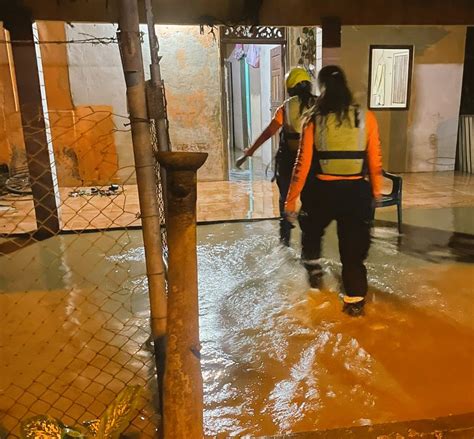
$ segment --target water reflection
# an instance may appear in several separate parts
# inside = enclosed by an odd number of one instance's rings
[[[440,262],[445,260],[472,263],[474,262],[474,236],[470,234],[444,230],[407,224],[403,225],[403,235],[399,235],[393,228],[392,223],[385,221],[377,221],[375,241],[381,239],[381,245],[386,244],[388,248],[434,262]]]

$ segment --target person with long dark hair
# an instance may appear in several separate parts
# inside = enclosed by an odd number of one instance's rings
[[[302,116],[314,103],[316,98],[311,91],[311,78],[308,72],[302,67],[294,67],[286,76],[285,84],[290,98],[283,103],[276,111],[270,123],[255,141],[251,147],[245,151],[243,156],[237,159],[236,164],[239,167],[266,141],[274,135],[281,129],[279,146],[275,162],[275,177],[280,195],[279,199],[280,215],[280,242],[289,247],[292,225],[285,216],[284,206],[298,149],[302,124]]]
[[[336,220],[344,290],[343,311],[352,316],[362,316],[368,287],[366,269],[364,263],[369,251],[371,236],[372,213],[375,201],[379,198],[382,182],[382,170],[380,144],[377,121],[373,113],[360,108],[354,101],[343,70],[337,66],[326,66],[319,72],[318,81],[321,93],[313,109],[308,116],[303,129],[299,151],[286,201],[286,216],[291,222],[298,218],[302,232],[302,261],[307,271],[311,289],[320,289],[323,271],[320,263],[322,238],[325,230],[332,220]],[[296,214],[296,201],[308,179],[300,214]]]

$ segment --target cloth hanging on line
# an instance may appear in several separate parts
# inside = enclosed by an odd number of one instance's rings
[[[233,51],[232,56],[237,60],[239,60],[245,56],[244,44],[236,44]]]
[[[259,68],[260,64],[260,49],[257,45],[253,44],[249,44],[251,45],[248,45],[248,49],[246,55],[246,60],[247,64],[254,68]]]

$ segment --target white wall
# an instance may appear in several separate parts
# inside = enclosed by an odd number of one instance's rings
[[[421,64],[414,67],[414,95],[412,99],[413,106],[411,110],[413,114],[408,134],[409,148],[408,164],[412,164],[408,169],[413,172],[454,170],[457,138],[459,113],[463,70],[463,64]],[[439,87],[434,93],[434,87],[438,83]]]
[[[466,26],[342,26],[341,64],[346,72],[350,86],[360,104],[367,105],[369,46],[374,44],[405,45],[414,45],[413,77],[411,87],[410,106],[408,110],[394,110],[374,111],[378,121],[382,147],[384,165],[387,170],[397,172],[415,172],[449,170],[454,170],[457,139],[457,130],[459,114],[466,33]]]
[[[226,178],[226,171],[224,167],[224,150],[221,111],[221,88],[219,48],[212,35],[200,35],[198,26],[161,26],[156,26],[160,42],[161,68],[166,90],[171,141],[173,150],[184,151],[199,151],[208,152],[209,156],[204,166],[198,173],[200,180],[222,180]],[[117,44],[103,45],[95,45],[69,44],[68,50],[69,71],[72,97],[75,105],[111,105],[115,114],[114,121],[116,126],[115,141],[118,159],[120,181],[132,184],[135,180],[133,152],[129,127],[125,127],[124,123],[128,122],[124,78]],[[84,33],[100,37],[115,37],[117,26],[112,24],[93,24],[75,23],[74,27],[66,26],[67,39],[84,39]],[[145,33],[142,46],[146,77],[149,77],[149,46],[146,26],[142,25],[140,30]]]
[[[135,182],[133,151],[131,144],[131,136],[124,124],[128,122],[124,78],[119,51],[117,44],[107,45],[68,44],[68,58],[70,82],[72,99],[75,106],[86,105],[109,105],[113,107],[115,128],[119,131],[115,132],[115,140],[118,158],[118,177],[123,183],[128,184]],[[110,24],[97,24],[75,23],[73,27],[66,25],[66,39],[84,39],[83,33],[100,37],[114,37],[118,26]]]

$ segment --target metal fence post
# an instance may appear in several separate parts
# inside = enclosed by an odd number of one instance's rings
[[[151,327],[154,340],[160,398],[162,397],[162,375],[164,371],[164,357],[166,338],[166,288],[164,266],[162,256],[159,209],[156,192],[155,163],[151,144],[149,122],[147,111],[145,85],[139,28],[139,20],[137,0],[119,0],[120,11],[118,36],[123,67],[127,89],[127,100],[130,117],[135,164],[144,243],[150,303]]]
[[[203,437],[203,399],[202,378],[200,366],[199,318],[198,301],[196,234],[196,178],[197,169],[202,166],[208,155],[207,153],[179,152],[157,152],[159,163],[167,170],[167,185],[168,217],[167,228],[169,252],[168,277],[169,286],[167,330],[168,337],[164,383],[164,430],[166,439],[198,439]]]

